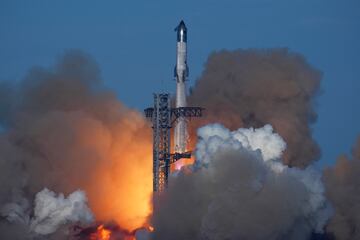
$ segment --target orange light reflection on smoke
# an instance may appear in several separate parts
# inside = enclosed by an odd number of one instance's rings
[[[148,226],[148,228],[147,228],[149,232],[153,232],[154,231],[154,227],[152,226]]]
[[[126,111],[126,117],[121,118],[109,128],[105,129],[100,126],[98,127],[87,128],[85,133],[79,135],[85,138],[81,141],[92,143],[87,145],[97,157],[96,167],[89,173],[91,175],[86,179],[91,179],[83,187],[87,194],[89,201],[89,205],[95,216],[96,220],[100,222],[115,221],[121,228],[130,232],[147,225],[148,218],[152,212],[152,144],[151,129],[144,119],[138,112]]]

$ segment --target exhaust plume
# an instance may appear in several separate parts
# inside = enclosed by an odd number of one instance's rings
[[[239,129],[233,132],[218,124],[214,124],[203,127],[198,130],[199,141],[196,148],[196,161],[193,167],[184,168],[176,175],[172,176],[169,188],[162,194],[156,197],[152,222],[155,229],[152,239],[254,239],[258,240],[281,239],[308,239],[312,232],[321,232],[331,213],[324,195],[324,187],[321,181],[321,174],[311,167],[302,170],[298,168],[289,168],[280,161],[286,145],[283,139],[275,133],[270,125],[255,129]]]
[[[303,168],[319,158],[320,152],[318,145],[312,137],[310,125],[316,121],[317,116],[314,110],[314,97],[319,91],[321,73],[307,62],[302,55],[290,52],[286,49],[279,49],[259,50],[252,49],[229,51],[225,50],[211,54],[205,65],[205,69],[193,88],[190,92],[189,101],[189,106],[203,106],[206,110],[206,117],[199,121],[191,122],[194,133],[198,127],[208,123],[218,122],[233,130],[239,127],[260,127],[266,124],[271,124],[274,128],[284,139],[288,146],[283,159],[286,164]]]
[[[360,201],[359,203],[360,195],[360,182],[359,178],[360,174],[360,137],[359,137],[353,149],[352,157],[350,158],[344,155],[338,158],[335,166],[326,168],[323,176],[326,187],[326,194],[334,208],[334,215],[331,219],[326,229],[330,233],[334,235],[337,240],[351,240],[360,239]]]
[[[0,208],[7,204],[28,204],[32,207],[37,203],[33,201],[35,195],[45,188],[68,195],[78,189],[84,190],[88,198],[88,204],[97,221],[115,221],[123,229],[131,231],[144,226],[151,212],[152,178],[151,133],[150,128],[141,114],[126,107],[118,101],[114,93],[105,88],[100,77],[100,72],[95,62],[87,55],[77,51],[68,51],[55,66],[49,69],[38,67],[32,69],[23,80],[17,83],[1,83],[0,88],[1,96],[0,119],[3,129],[0,135]],[[14,236],[19,233],[21,228],[11,224]],[[9,220],[0,219],[0,225],[5,224],[9,227]],[[28,214],[37,214],[36,208]]]

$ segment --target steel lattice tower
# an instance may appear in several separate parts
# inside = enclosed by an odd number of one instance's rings
[[[197,107],[190,107],[170,108],[170,95],[167,93],[159,93],[154,95],[154,107],[145,109],[144,111],[147,118],[151,120],[153,131],[153,192],[161,192],[168,186],[168,177],[170,173],[170,168],[171,164],[180,159],[185,158],[191,158],[191,151],[181,153],[177,152],[171,153],[170,131],[174,122],[179,118],[201,117],[203,108]]]
[[[153,191],[163,191],[168,181],[168,176],[170,169],[170,141],[171,115],[170,101],[169,94],[166,93],[162,94],[154,94],[154,98],[153,127]]]

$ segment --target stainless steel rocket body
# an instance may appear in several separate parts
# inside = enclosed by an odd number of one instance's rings
[[[175,29],[177,32],[177,53],[176,64],[174,73],[176,80],[176,97],[175,106],[176,108],[183,107],[187,107],[186,98],[186,89],[185,82],[188,75],[187,56],[187,30],[185,25],[182,20],[179,25]],[[188,136],[187,131],[187,123],[185,117],[179,117],[176,121],[175,125],[174,136],[174,147],[175,152],[182,153],[186,151],[187,140]]]

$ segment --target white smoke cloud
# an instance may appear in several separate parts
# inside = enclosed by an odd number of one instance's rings
[[[271,125],[266,125],[262,128],[255,129],[253,128],[245,129],[247,128],[241,128],[236,131],[232,132],[219,124],[212,124],[198,129],[198,135],[201,140],[197,143],[196,158],[198,164],[208,164],[213,154],[222,148],[230,148],[238,150],[243,149],[252,152],[260,151],[261,156],[264,161],[279,159],[286,147],[286,144],[279,134],[273,133],[273,129]]]
[[[312,232],[321,232],[331,213],[324,195],[324,187],[321,181],[321,173],[310,167],[303,170],[296,168],[290,168],[282,164],[281,158],[286,146],[284,141],[269,125],[256,129],[239,129],[233,132],[218,124],[212,124],[198,129],[199,140],[196,149],[196,163],[191,173],[179,173],[171,179],[169,189],[155,200],[155,204],[161,204],[161,208],[155,210],[153,220],[155,228],[154,239],[205,239],[209,240],[232,239],[307,239]]]
[[[60,193],[58,196],[53,192],[45,188],[45,189],[40,192],[36,194],[35,201],[34,217],[31,221],[30,226],[31,231],[44,235],[52,233],[56,231],[60,225],[71,222],[90,222],[93,220],[93,216],[90,210],[86,204],[87,200],[84,192],[79,190],[72,193],[66,198]]]
[[[23,200],[4,205],[0,212],[1,216],[5,217],[10,222],[27,226],[29,234],[34,235],[48,235],[53,233],[60,227],[65,224],[72,223],[89,223],[93,221],[94,217],[87,205],[87,199],[84,191],[78,190],[72,193],[67,198],[61,193],[57,195],[56,193],[46,188],[36,194],[34,204],[35,205],[31,219],[30,216],[31,210],[29,210],[29,204],[27,200],[23,198],[18,198]]]

